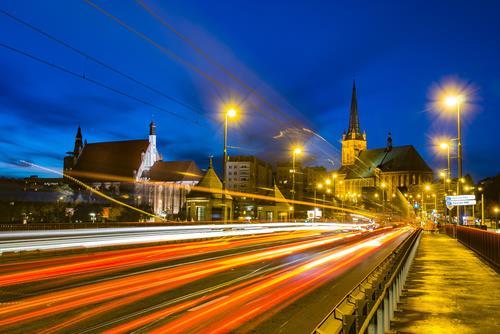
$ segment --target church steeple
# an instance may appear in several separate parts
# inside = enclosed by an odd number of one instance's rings
[[[156,135],[156,126],[153,120],[152,122],[151,120],[150,125],[150,133],[148,134],[152,135]]]
[[[359,139],[363,141],[364,137],[361,131],[360,126],[358,111],[357,94],[355,80],[353,82],[350,111],[349,120],[349,124],[346,136],[347,139]]]
[[[366,138],[366,134],[361,132],[360,124],[359,120],[358,109],[356,85],[354,81],[353,82],[351,100],[349,119],[349,123],[347,133],[345,131],[342,137],[342,166],[350,165],[354,164],[357,158],[362,151],[366,150],[367,146]]]
[[[78,128],[77,133],[75,139],[75,143],[73,153],[74,157],[78,157],[83,147],[83,140],[82,135],[81,128],[79,125]]]

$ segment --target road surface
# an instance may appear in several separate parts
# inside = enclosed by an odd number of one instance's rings
[[[132,331],[159,333],[212,333],[216,332],[267,333],[306,333],[311,331],[344,295],[358,283],[376,264],[393,250],[412,231],[408,228],[384,229],[372,232],[355,230],[302,228],[305,226],[289,226],[289,229],[252,234],[232,235],[201,240],[190,240],[159,244],[143,244],[118,248],[61,250],[38,254],[30,253],[4,253],[0,267],[0,327],[4,333],[128,333]],[[104,237],[91,233],[75,233],[75,235],[38,235],[35,239],[80,238]],[[13,243],[21,242],[11,235],[2,241]],[[34,242],[32,238],[22,235],[23,242]],[[114,236],[121,238],[128,232],[123,231]]]

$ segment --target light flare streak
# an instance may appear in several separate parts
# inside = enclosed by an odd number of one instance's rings
[[[220,272],[234,268],[262,261],[270,260],[286,256],[291,252],[297,252],[321,246],[326,242],[332,244],[343,239],[350,238],[362,234],[358,232],[337,236],[330,236],[311,241],[296,242],[283,246],[275,246],[262,251],[256,251],[241,255],[230,256],[226,258],[197,262],[163,270],[145,273],[65,290],[25,299],[18,303],[0,307],[0,326],[6,326],[21,322],[31,321],[92,304],[103,302],[143,291],[146,295],[148,290],[153,288],[155,292],[167,291]]]

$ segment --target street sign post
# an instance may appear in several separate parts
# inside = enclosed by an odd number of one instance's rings
[[[474,205],[476,204],[476,200],[475,195],[458,195],[454,196],[446,196],[446,205],[447,207],[462,206],[467,206]]]

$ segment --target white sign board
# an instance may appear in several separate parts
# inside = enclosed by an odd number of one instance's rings
[[[451,206],[461,206],[474,205],[476,204],[476,200],[475,195],[458,195],[454,196],[446,196],[446,204],[448,207]]]
[[[307,211],[307,215],[309,219],[321,218],[322,216],[322,211],[316,208],[315,210],[309,210]]]

